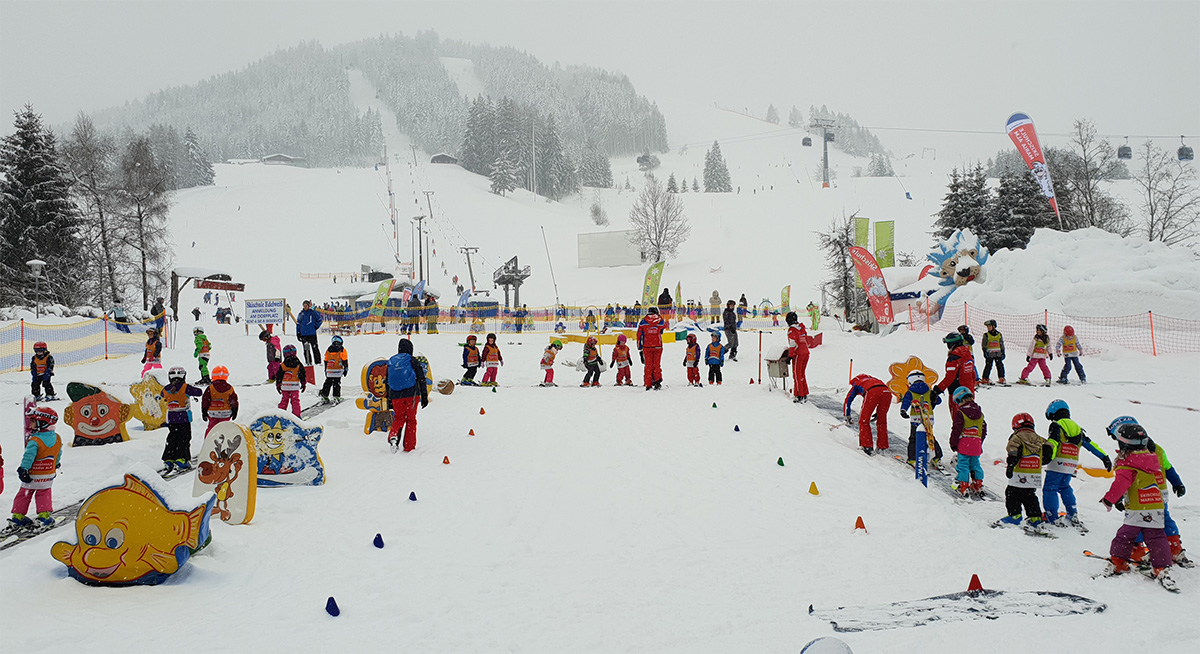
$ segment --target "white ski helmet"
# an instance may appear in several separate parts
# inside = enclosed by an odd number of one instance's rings
[[[186,379],[186,370],[182,367],[176,366],[169,369],[168,374],[168,379],[173,381],[178,380],[182,381]]]

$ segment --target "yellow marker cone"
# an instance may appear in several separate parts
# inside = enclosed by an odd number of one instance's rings
[[[814,480],[814,482],[810,482],[809,494],[816,496],[820,494]]]

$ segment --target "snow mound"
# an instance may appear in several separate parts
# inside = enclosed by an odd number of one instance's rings
[[[1025,250],[1003,250],[993,253],[986,268],[986,281],[961,287],[950,302],[955,305],[963,303],[1001,313],[1034,313],[1044,310],[1078,316],[1113,316],[1134,314],[1149,311],[1183,319],[1200,320],[1200,263],[1188,249],[1171,247],[1139,237],[1123,237],[1095,228],[1066,232],[1038,229]]]

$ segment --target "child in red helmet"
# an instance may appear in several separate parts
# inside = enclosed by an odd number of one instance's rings
[[[1055,353],[1064,358],[1064,366],[1057,381],[1061,384],[1067,384],[1070,370],[1073,365],[1081,383],[1086,383],[1086,375],[1080,361],[1082,345],[1076,336],[1073,327],[1068,325],[1064,327],[1063,334],[1058,340],[1055,347]]]
[[[32,377],[31,391],[36,401],[54,401],[58,399],[51,383],[51,378],[54,374],[54,358],[49,352],[46,342],[39,341],[34,344],[34,353],[30,361],[30,369]],[[44,397],[41,391],[44,387],[45,393]]]
[[[32,527],[48,528],[56,524],[51,516],[52,506],[52,487],[61,454],[62,441],[54,430],[58,417],[57,412],[48,407],[33,407],[29,413],[33,428],[33,432],[26,443],[23,456],[17,471],[22,486],[13,499],[12,516],[9,521],[9,530]],[[35,502],[38,513],[36,523],[26,515],[31,502]]]
[[[687,372],[688,386],[702,386],[698,366],[702,357],[701,348],[698,344],[697,339],[695,334],[688,334],[686,341],[685,358],[684,356],[683,365]]]
[[[481,356],[478,347],[476,346],[477,338],[476,334],[471,334],[467,337],[462,354],[462,366],[465,371],[460,383],[461,385],[472,386],[480,385],[475,380],[475,376],[479,369],[481,361]]]
[[[610,363],[610,368],[616,368],[617,372],[616,386],[626,385],[632,387],[631,374],[631,358],[630,349],[627,344],[627,337],[624,333],[617,336],[617,344],[613,347],[612,360]]]
[[[1012,422],[1012,433],[1006,445],[1006,476],[1008,480],[1005,495],[1005,502],[1008,515],[992,525],[997,527],[1005,525],[1022,526],[1022,508],[1026,517],[1025,531],[1038,535],[1047,535],[1037,492],[1043,484],[1042,466],[1051,459],[1049,443],[1036,432],[1033,416],[1025,412],[1014,415]]]

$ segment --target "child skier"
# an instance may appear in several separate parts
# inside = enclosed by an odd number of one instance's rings
[[[161,357],[162,343],[160,339],[156,328],[151,327],[146,330],[147,338],[144,354],[141,361],[144,365],[142,376],[144,377],[149,370],[156,369],[161,369]]]
[[[1073,365],[1081,383],[1086,383],[1086,375],[1080,362],[1082,345],[1075,335],[1073,327],[1068,325],[1064,327],[1063,334],[1058,340],[1055,347],[1055,353],[1064,359],[1064,365],[1058,380],[1058,384],[1067,384],[1070,370]]]
[[[984,473],[979,461],[983,451],[982,445],[987,436],[987,427],[981,407],[975,402],[973,394],[963,386],[955,390],[951,399],[960,409],[954,416],[950,442],[951,449],[957,453],[957,491],[965,497],[970,491],[978,500],[983,498],[982,488]]]
[[[334,335],[331,340],[331,344],[324,354],[324,365],[326,378],[323,386],[319,394],[323,403],[329,403],[331,389],[334,402],[341,402],[341,380],[348,372],[348,355],[343,346],[343,340],[341,336]]]
[[[167,472],[174,470],[186,470],[190,468],[190,458],[191,422],[190,397],[201,397],[204,391],[186,383],[186,369],[176,366],[168,371],[169,384],[161,391],[167,406],[167,417],[168,433],[162,457]]]
[[[908,442],[907,461],[909,465],[916,465],[916,441],[918,428],[922,423],[923,417],[932,428],[934,420],[933,410],[940,402],[940,395],[934,393],[927,383],[924,374],[920,371],[914,371],[908,374],[908,389],[902,399],[900,415],[904,418],[910,420],[910,437]],[[934,455],[930,462],[933,467],[940,467],[943,452],[941,447],[933,433],[928,433],[928,438],[933,442],[934,450]],[[928,406],[928,415],[923,414],[922,406]]]
[[[9,530],[32,527],[47,528],[54,526],[54,520],[50,515],[52,511],[52,487],[61,455],[62,441],[54,430],[58,417],[58,413],[48,407],[35,407],[30,410],[29,417],[32,424],[33,432],[25,444],[24,453],[17,471],[21,486],[13,500]],[[26,516],[31,502],[35,503],[37,514],[36,523]]]
[[[1026,385],[1030,383],[1027,379],[1028,375],[1033,371],[1034,367],[1039,367],[1044,375],[1045,385],[1050,386],[1051,375],[1047,363],[1047,359],[1052,359],[1054,355],[1049,352],[1049,339],[1046,326],[1039,323],[1036,328],[1036,333],[1027,350],[1027,365],[1023,370],[1017,383]]]
[[[558,386],[553,382],[554,374],[553,368],[557,354],[562,350],[563,346],[562,341],[558,339],[554,339],[546,348],[541,359],[540,368],[545,371],[545,377],[543,381],[539,386],[544,387],[553,387]]]
[[[232,385],[228,383],[229,371],[227,367],[219,365],[212,369],[212,382],[204,391],[201,401],[202,418],[208,422],[205,435],[216,425],[226,421],[236,419],[239,405],[237,394]]]
[[[942,339],[948,349],[945,367],[946,372],[940,383],[935,387],[937,393],[946,392],[952,397],[954,392],[960,387],[965,387],[973,395],[976,389],[977,375],[971,350],[961,330],[949,333]],[[948,405],[952,418],[958,413],[958,405],[951,400]]]
[[[299,418],[301,413],[299,395],[306,390],[306,376],[303,363],[298,359],[296,346],[290,344],[283,347],[284,358],[282,364],[278,366],[275,379],[275,385],[282,398],[277,408],[286,410],[290,404],[292,413]]]
[[[598,346],[598,340],[594,337],[588,337],[584,349],[583,361],[586,368],[586,372],[581,387],[585,387],[592,386],[596,387],[600,386],[599,380],[600,374],[601,357]]]
[[[209,365],[211,345],[204,332],[203,327],[197,326],[193,328],[195,350],[193,356],[198,359],[198,365],[201,377],[198,381],[198,384],[211,384],[208,366]]]
[[[266,351],[266,356],[268,376],[268,383],[273,382],[276,377],[280,363],[279,362],[280,341],[278,337],[265,330],[261,330],[259,336],[259,340],[265,343]]]
[[[991,385],[990,377],[991,371],[994,363],[998,376],[998,383],[1006,384],[1004,364],[1005,350],[1003,336],[997,329],[997,321],[990,319],[984,323],[987,330],[982,337],[983,341],[982,346],[985,363],[985,367],[979,383]]]
[[[624,333],[617,336],[617,343],[613,349],[610,367],[617,369],[616,386],[626,385],[627,386],[632,386],[631,375],[631,354],[630,349],[627,344],[627,337]]]
[[[402,439],[404,452],[409,452],[416,448],[417,414],[417,403],[422,409],[428,405],[428,391],[423,365],[412,356],[413,348],[411,341],[407,338],[402,338],[398,345],[398,353],[390,358],[388,366],[388,388],[394,417],[388,436],[393,452],[398,451]],[[490,340],[495,335],[489,335]]]
[[[886,419],[891,399],[891,393],[882,381],[867,374],[859,374],[851,380],[851,388],[843,403],[843,416],[849,424],[852,404],[857,396],[862,395],[864,400],[859,419],[859,434],[860,446],[869,457],[874,454],[873,446],[880,450],[886,450],[889,446]],[[871,424],[873,416],[876,423],[876,438],[872,439]],[[911,400],[908,394],[905,398]]]
[[[724,356],[725,350],[721,342],[720,332],[715,331],[711,333],[711,343],[706,347],[705,356],[705,363],[709,366],[708,381],[710,385],[714,384],[718,385],[722,385],[722,368],[724,361]],[[703,386],[698,381],[696,386]]]
[[[472,334],[467,336],[462,355],[463,361],[462,366],[465,371],[460,384],[468,386],[476,386],[475,377],[480,366],[481,361],[480,352],[476,345],[477,339],[476,335]]]
[[[1050,447],[1050,460],[1046,468],[1045,480],[1043,488],[1043,503],[1046,519],[1051,526],[1067,526],[1057,520],[1060,495],[1066,511],[1067,522],[1082,529],[1083,525],[1077,515],[1076,502],[1070,483],[1076,473],[1081,446],[1101,459],[1106,469],[1111,471],[1113,464],[1107,454],[1089,439],[1082,427],[1070,418],[1070,408],[1064,400],[1056,399],[1049,404],[1046,411],[1046,418],[1051,421],[1048,431],[1048,439]]]
[[[1128,564],[1136,537],[1141,534],[1149,550],[1154,578],[1167,590],[1176,590],[1176,585],[1169,573],[1172,557],[1165,533],[1164,500],[1159,487],[1163,474],[1157,457],[1148,450],[1149,438],[1143,427],[1136,424],[1124,424],[1117,429],[1117,438],[1120,449],[1116,463],[1116,473],[1112,485],[1101,501],[1110,512],[1114,506],[1125,513],[1124,523],[1118,530],[1110,546],[1110,561],[1105,571],[1105,576],[1114,576],[1128,571]]]
[[[54,357],[49,353],[47,344],[41,340],[34,344],[34,353],[30,361],[30,369],[32,377],[31,392],[36,401],[53,401],[57,400],[51,381],[54,374]],[[45,395],[40,391],[45,390]]]
[[[486,338],[486,342],[482,350],[481,355],[482,362],[485,369],[481,385],[494,387],[499,385],[496,380],[499,367],[503,366],[503,358],[499,348],[496,342],[497,337],[495,333],[489,333]]]
[[[1036,433],[1034,419],[1029,413],[1019,413],[1014,416],[1011,423],[1013,432],[1006,445],[1006,476],[1008,480],[1005,492],[1005,502],[1008,515],[996,524],[1021,525],[1023,507],[1027,520],[1025,530],[1040,535],[1047,535],[1036,491],[1042,486],[1042,465],[1050,459],[1048,442]]]
[[[695,334],[689,333],[686,340],[685,355],[682,364],[685,367],[689,386],[702,386],[698,367],[702,356],[700,347]]]
[[[1178,472],[1168,458],[1165,449],[1151,438],[1148,447],[1158,458],[1164,477],[1159,482],[1159,488],[1164,500],[1163,508],[1165,532],[1174,562],[1184,567],[1194,567],[1194,563],[1187,557],[1182,545],[1177,524],[1170,515],[1167,490],[1167,483],[1178,498],[1182,497],[1186,491]],[[1117,430],[1125,424],[1138,424],[1135,418],[1128,416],[1120,416],[1112,421],[1106,430],[1112,439],[1117,440]],[[1139,535],[1133,549],[1131,561],[1143,562],[1148,554],[1148,550]]]

